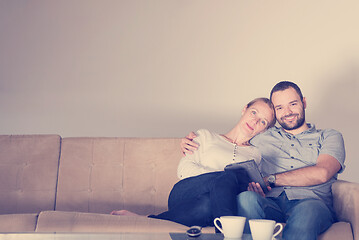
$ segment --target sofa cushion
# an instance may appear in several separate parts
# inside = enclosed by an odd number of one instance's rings
[[[0,214],[17,213],[36,213],[42,210],[54,210],[59,157],[60,153],[60,136],[56,135],[34,135],[18,136],[0,135]]]
[[[332,186],[333,198],[334,208],[337,214],[338,219],[341,221],[350,222],[353,231],[354,239],[359,239],[359,184],[357,183],[340,180],[335,182]]]
[[[154,139],[132,138],[64,138],[62,142],[61,161],[60,159],[58,190],[56,210],[101,213],[108,213],[116,209],[127,209],[143,215],[159,213],[167,209],[167,200],[170,191],[177,179],[177,166],[181,156],[179,145],[179,139]]]
[[[150,218],[143,216],[118,216],[107,214],[85,213],[57,211],[45,211],[40,213],[36,230],[36,232],[130,232],[140,232],[144,233],[157,232],[184,232],[188,229],[186,226],[169,221]]]
[[[351,227],[350,223],[346,222],[336,222],[338,223],[334,223],[327,231],[320,235],[318,239],[321,240],[335,240],[339,239],[344,240],[353,240],[352,230]]]
[[[0,215],[0,232],[34,232],[36,227],[37,220],[38,214],[6,214],[4,215]]]

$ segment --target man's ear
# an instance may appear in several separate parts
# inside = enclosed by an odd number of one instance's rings
[[[306,102],[306,98],[304,96],[302,101],[303,103],[303,108],[306,109],[307,103]]]

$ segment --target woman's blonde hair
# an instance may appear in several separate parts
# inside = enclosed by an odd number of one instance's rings
[[[273,113],[273,117],[272,121],[268,124],[267,128],[273,127],[274,126],[276,122],[275,113],[274,107],[271,101],[270,100],[270,99],[264,97],[260,97],[260,98],[253,99],[253,100],[249,102],[246,106],[248,108],[252,106],[254,104],[259,101],[261,101],[267,104],[272,111]]]

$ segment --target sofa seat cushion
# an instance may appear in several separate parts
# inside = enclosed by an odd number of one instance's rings
[[[40,213],[36,230],[36,232],[143,232],[141,233],[149,232],[184,232],[188,229],[186,226],[169,221],[149,218],[145,216],[117,216],[108,214],[88,213],[57,211],[45,211]]]
[[[33,232],[35,231],[38,215],[39,214],[3,214],[5,215],[0,215],[0,232]]]
[[[351,227],[350,223],[346,222],[336,222],[338,223],[334,223],[327,231],[320,235],[318,239],[321,240],[335,240],[339,239],[344,240],[353,240],[352,230]]]

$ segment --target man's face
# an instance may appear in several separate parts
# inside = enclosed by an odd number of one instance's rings
[[[272,96],[272,102],[275,108],[276,118],[279,124],[286,130],[293,130],[297,129],[302,126],[305,122],[305,112],[304,110],[306,106],[305,97],[302,102],[298,93],[291,87],[285,90],[274,92]]]

